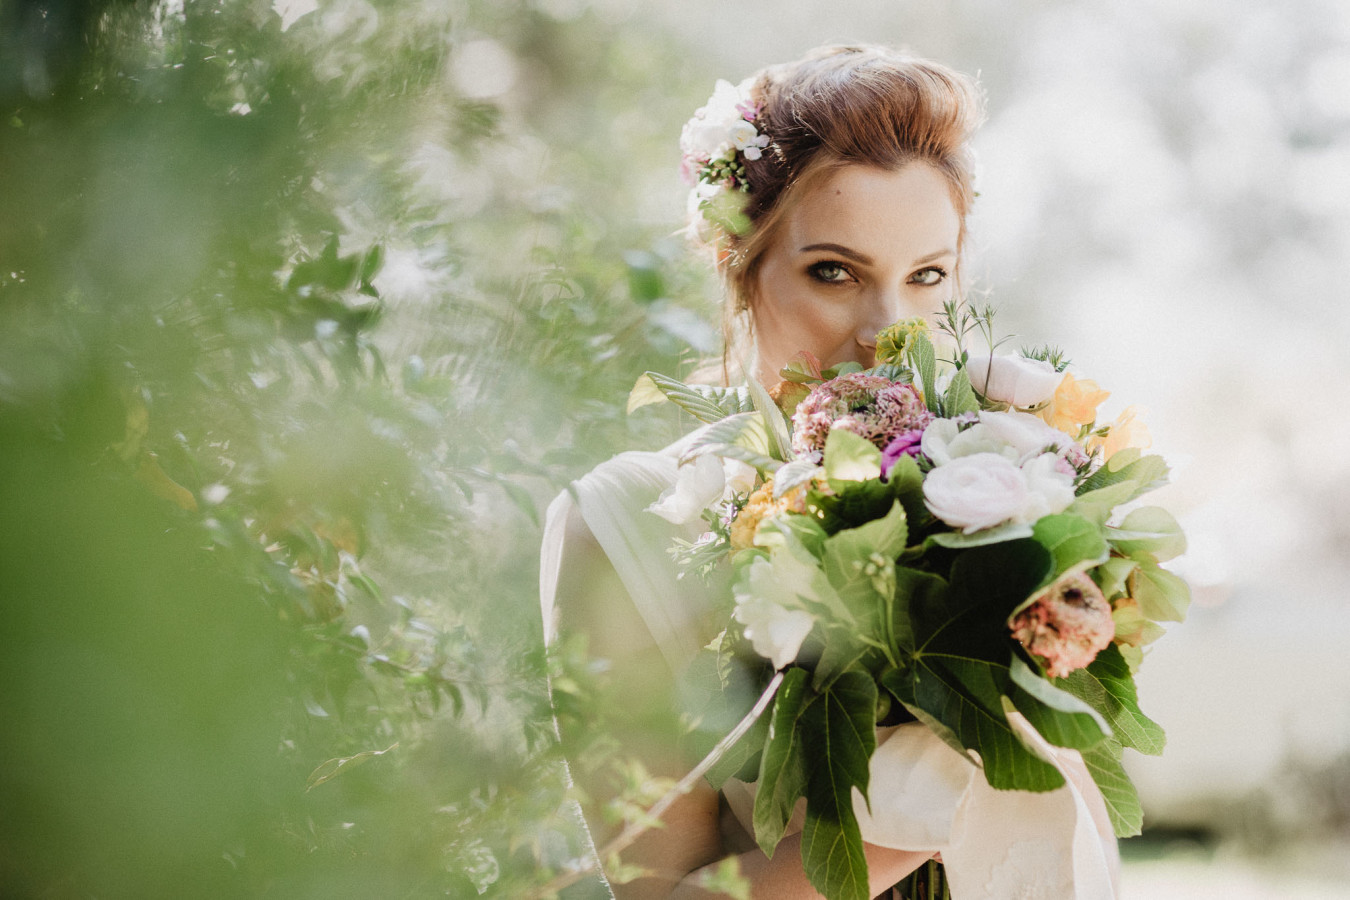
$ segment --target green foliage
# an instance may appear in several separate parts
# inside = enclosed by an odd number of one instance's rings
[[[826,477],[833,482],[862,482],[880,477],[881,452],[871,441],[840,428],[831,430],[827,437],[824,452],[824,468]]]
[[[827,896],[841,900],[868,900],[870,895],[861,835],[853,809],[852,794],[855,787],[866,797],[869,778],[869,763],[875,744],[876,683],[867,672],[847,672],[805,706],[799,721],[804,756],[812,762],[807,771],[807,811],[802,834],[801,854],[805,871],[813,886]]]
[[[926,406],[938,416],[946,415],[942,405],[942,396],[938,393],[936,383],[936,354],[933,346],[926,334],[920,332],[912,335],[905,345],[905,353],[909,366],[916,374],[919,380]]]
[[[521,896],[579,852],[576,822],[558,813],[564,789],[546,693],[534,571],[540,503],[614,448],[668,442],[676,422],[593,399],[622,396],[644,367],[683,368],[714,347],[702,277],[681,263],[669,222],[632,227],[638,175],[613,165],[616,112],[640,107],[651,120],[625,126],[625,147],[666,146],[692,101],[668,92],[669,76],[692,64],[686,53],[585,11],[565,22],[523,5],[402,0],[374,6],[328,2],[285,24],[270,3],[239,0],[178,4],[41,0],[0,6],[0,165],[7,183],[0,195],[0,449],[6,628],[0,880],[16,895]],[[468,41],[489,38],[519,61],[517,91],[502,104],[468,93],[456,57]],[[559,716],[595,719],[585,662],[565,652],[553,660]]]
[[[808,770],[798,723],[811,696],[807,684],[810,674],[803,668],[788,668],[774,703],[768,741],[761,759],[753,816],[755,837],[763,852],[771,858],[782,837],[797,801],[805,793]]]
[[[662,374],[648,371],[642,376],[655,387],[660,394],[705,424],[711,424],[733,415],[750,412],[755,409],[746,386],[720,387],[708,385],[688,385]],[[629,412],[633,411],[635,405],[630,403]]]

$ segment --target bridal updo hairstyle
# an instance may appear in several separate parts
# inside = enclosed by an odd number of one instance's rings
[[[840,166],[858,164],[893,171],[917,160],[932,165],[947,181],[961,224],[960,239],[964,241],[966,216],[974,196],[973,163],[967,141],[982,119],[982,101],[975,81],[941,64],[875,46],[834,46],[817,49],[800,61],[765,68],[754,78],[749,95],[761,106],[754,125],[771,140],[758,160],[743,159],[749,189],[744,210],[751,227],[744,234],[720,233],[713,237],[718,269],[728,290],[726,333],[730,345],[743,313],[753,308],[759,266],[781,222],[796,201]]]

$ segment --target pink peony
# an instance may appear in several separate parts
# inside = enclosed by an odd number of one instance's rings
[[[1061,578],[1040,594],[1032,604],[1014,616],[1010,624],[1012,634],[1026,649],[1044,662],[1048,674],[1055,678],[1065,677],[1075,670],[1087,667],[1101,650],[1110,644],[1116,632],[1111,607],[1096,584],[1085,574],[1077,573]]]
[[[864,438],[883,450],[895,439],[909,432],[922,429],[934,418],[924,405],[921,395],[912,385],[894,381],[880,376],[853,373],[844,375],[818,385],[798,405],[793,415],[793,448],[799,455],[819,457],[832,428],[840,428]]]

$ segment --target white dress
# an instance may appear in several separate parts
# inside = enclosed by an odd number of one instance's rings
[[[917,722],[878,730],[878,746],[871,761],[870,812],[855,790],[855,808],[865,842],[903,850],[941,851],[954,900],[1114,900],[1118,895],[1119,857],[1102,798],[1076,751],[1049,746],[1029,725],[1015,721],[1028,745],[1056,765],[1066,777],[1067,785],[1049,793],[991,789],[978,768]],[[673,671],[681,671],[706,641],[708,603],[696,578],[676,579],[678,571],[667,550],[676,535],[693,540],[699,528],[673,525],[645,510],[676,479],[677,446],[657,453],[629,452],[616,456],[577,481],[551,504],[546,518],[541,563],[541,600],[547,641],[556,637],[556,591],[562,564],[565,523],[575,507],[609,559],[635,607]],[[754,786],[732,781],[723,789],[728,805],[748,832],[751,828]]]

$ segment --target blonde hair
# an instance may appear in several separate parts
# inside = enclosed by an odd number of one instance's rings
[[[758,160],[743,159],[749,189],[744,210],[751,227],[741,234],[714,229],[709,239],[725,287],[723,376],[734,350],[753,335],[753,306],[760,263],[783,221],[798,200],[842,165],[864,165],[892,171],[919,160],[932,166],[946,179],[960,223],[958,253],[964,244],[965,219],[974,196],[973,162],[967,142],[983,118],[983,104],[975,81],[943,65],[878,46],[831,46],[819,48],[799,61],[765,68],[754,78],[750,96],[761,106],[754,125],[772,141]]]

